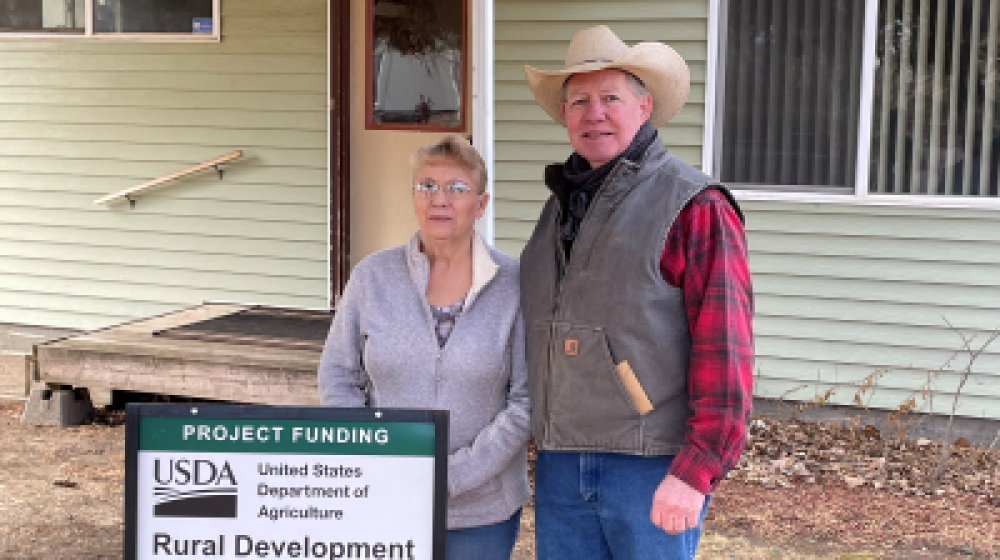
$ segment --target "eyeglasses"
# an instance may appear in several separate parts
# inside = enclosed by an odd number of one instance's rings
[[[448,198],[457,198],[477,194],[473,188],[463,181],[455,180],[446,182],[442,187],[434,182],[429,180],[425,180],[414,185],[413,188],[415,193],[423,194],[426,198],[431,198],[436,192],[443,191]]]

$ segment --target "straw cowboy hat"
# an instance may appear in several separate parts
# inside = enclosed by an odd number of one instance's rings
[[[578,31],[573,37],[567,49],[564,69],[547,72],[525,65],[525,72],[528,83],[538,103],[554,121],[565,126],[565,121],[561,109],[563,98],[563,84],[573,74],[591,72],[609,68],[624,70],[638,77],[652,96],[653,104],[650,120],[654,126],[662,126],[671,120],[684,104],[690,89],[690,72],[685,62],[675,50],[665,44],[657,42],[641,42],[629,48],[608,26],[601,25]]]

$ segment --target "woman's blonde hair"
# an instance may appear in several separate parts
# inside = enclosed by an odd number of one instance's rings
[[[485,163],[479,153],[463,136],[455,134],[447,136],[435,144],[419,148],[412,156],[411,163],[414,171],[438,159],[444,160],[471,173],[476,183],[476,192],[481,193],[485,192],[487,180],[487,172]]]

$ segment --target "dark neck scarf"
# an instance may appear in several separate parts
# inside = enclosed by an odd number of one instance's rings
[[[563,209],[559,228],[561,238],[564,242],[567,255],[577,234],[581,223],[597,191],[620,160],[638,161],[652,142],[659,136],[656,129],[647,120],[637,132],[629,146],[621,153],[596,169],[592,168],[587,160],[575,152],[562,164],[552,164],[545,169],[545,183],[560,201]]]

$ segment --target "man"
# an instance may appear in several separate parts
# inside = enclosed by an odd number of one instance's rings
[[[539,448],[536,470],[536,541],[539,560],[693,558],[710,492],[740,457],[752,398],[752,297],[741,211],[725,187],[667,152],[655,130],[668,122],[682,106],[689,90],[689,70],[676,51],[661,43],[640,43],[630,48],[605,26],[580,30],[569,43],[564,70],[545,72],[525,66],[527,80],[539,105],[566,130],[575,152],[564,163],[547,166],[544,179],[552,193],[521,256],[521,286],[526,325],[533,436]]]

